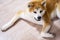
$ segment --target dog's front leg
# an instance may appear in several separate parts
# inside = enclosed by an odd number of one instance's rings
[[[54,37],[53,34],[48,33],[49,30],[51,26],[49,22],[44,22],[42,30],[40,36],[43,37],[48,37],[53,38]]]
[[[20,18],[19,15],[20,17],[20,12],[19,12],[11,19],[12,20],[8,22],[8,23],[1,27],[1,29],[2,31],[7,29],[14,24],[15,21]]]

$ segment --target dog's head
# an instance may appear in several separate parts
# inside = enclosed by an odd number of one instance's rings
[[[30,14],[31,13],[35,20],[40,21],[44,14],[45,14],[46,8],[46,2],[41,0],[42,1],[35,1],[29,2],[28,6],[29,10]]]

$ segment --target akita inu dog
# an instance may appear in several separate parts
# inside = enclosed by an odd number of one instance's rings
[[[5,30],[10,27],[10,26],[13,25],[13,24],[16,20],[20,18],[26,19],[29,20],[29,19],[32,19],[30,20],[31,22],[32,20],[34,21],[34,20],[36,20],[36,22],[43,21],[42,25],[43,25],[43,27],[41,33],[40,33],[40,36],[42,36],[42,37],[55,37],[52,34],[49,33],[47,33],[51,26],[51,18],[54,17],[57,15],[57,17],[59,17],[60,18],[60,0],[34,0],[28,3],[28,10],[26,12],[19,11],[12,19],[12,20],[2,27],[1,30]],[[27,18],[27,17],[30,17],[30,18]],[[52,14],[54,14],[52,15]],[[55,14],[57,14],[55,15]]]

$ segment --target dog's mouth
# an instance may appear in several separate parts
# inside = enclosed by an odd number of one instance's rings
[[[41,21],[41,19],[36,19],[35,17],[33,18],[37,21]]]

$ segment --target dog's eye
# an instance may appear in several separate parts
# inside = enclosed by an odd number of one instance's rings
[[[31,7],[31,5],[28,5],[28,7]]]
[[[33,4],[29,4],[28,7],[33,7]]]
[[[41,9],[40,13],[44,12],[42,11]]]
[[[38,12],[34,11],[35,14]]]

